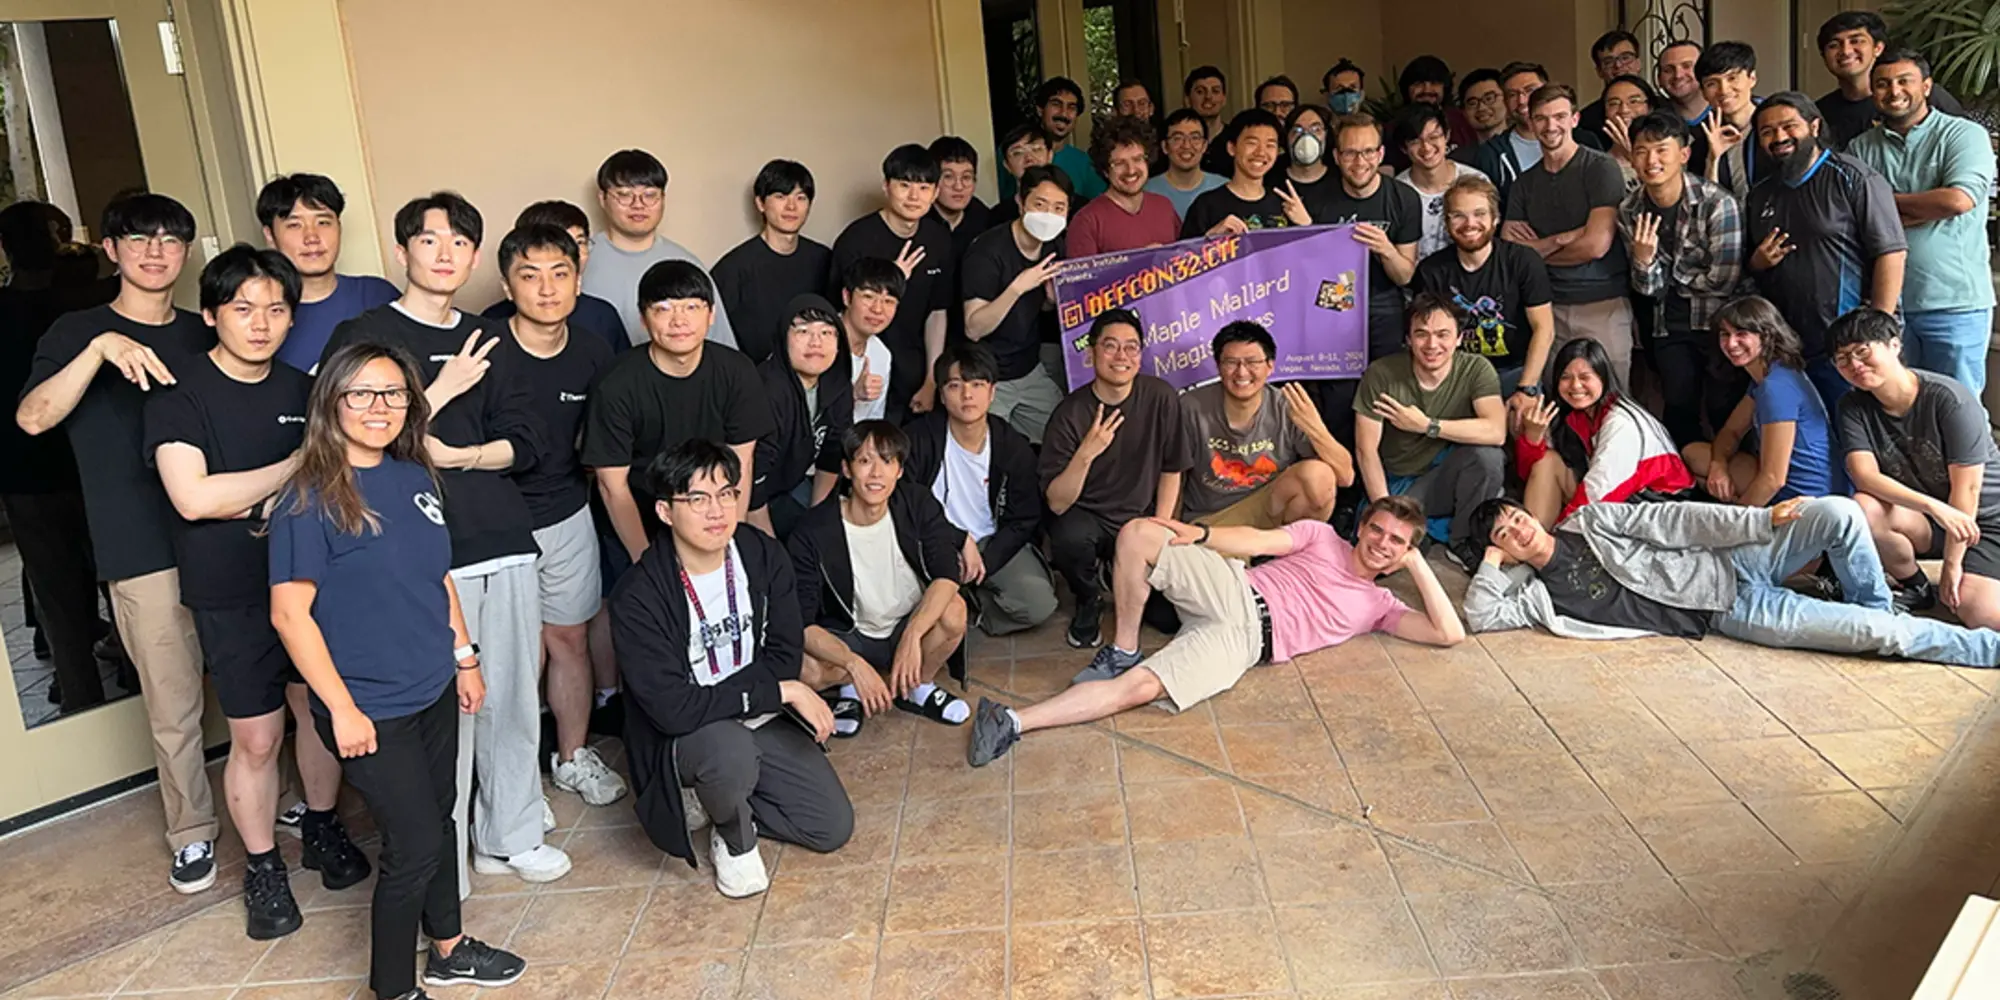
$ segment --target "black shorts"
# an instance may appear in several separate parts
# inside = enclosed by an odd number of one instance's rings
[[[1963,567],[1966,572],[1990,578],[2000,579],[2000,527],[1980,524],[1980,542],[1968,547],[1964,558]],[[1928,550],[1917,554],[1920,559],[1941,558],[1948,534],[1941,524],[1926,516],[1931,532],[1931,544]]]
[[[846,646],[879,671],[886,672],[892,669],[895,653],[903,637],[909,621],[908,616],[899,622],[889,637],[879,639],[866,636],[855,629],[838,635]]]
[[[219,703],[227,718],[238,719],[260,717],[285,707],[286,684],[302,682],[271,623],[269,605],[259,605],[222,609],[190,608],[208,671],[214,683]]]

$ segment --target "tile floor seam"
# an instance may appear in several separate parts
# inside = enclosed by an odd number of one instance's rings
[[[882,876],[884,883],[875,927],[873,951],[869,968],[868,991],[871,998],[878,984],[883,943],[895,882],[894,876],[901,854],[903,831],[919,735],[919,731],[913,727],[906,736],[906,757],[904,773],[903,793],[898,802],[895,835],[891,843],[890,856]],[[1011,804],[1012,777],[1010,760],[1008,779],[1008,813],[1009,835],[1011,843],[1012,810]],[[746,956],[744,969],[747,977],[749,961]],[[768,901],[768,891],[762,895]]]
[[[1007,862],[1003,873],[1002,948],[1002,980],[1003,996],[1012,996],[1013,986],[1012,946],[1013,924],[1012,908],[1014,888],[1012,876],[1016,853],[1015,828],[1018,811],[1015,807],[1016,784],[1014,771],[1010,762],[1008,780],[1008,821]],[[1008,667],[1010,679],[1017,661],[1011,636],[1008,641]],[[970,667],[960,685],[965,694],[969,695]],[[1116,759],[1114,750],[1114,768]]]

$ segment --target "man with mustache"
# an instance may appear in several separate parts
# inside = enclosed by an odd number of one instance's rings
[[[1055,77],[1044,82],[1034,92],[1031,103],[1038,116],[1041,128],[1052,144],[1050,162],[1068,174],[1075,189],[1079,204],[1102,193],[1106,187],[1105,181],[1094,169],[1087,153],[1072,141],[1076,120],[1083,112],[1083,91],[1075,81],[1065,77]],[[1000,196],[1003,201],[1012,201],[1015,196],[1014,177],[1003,176],[1000,180]]]
[[[1835,319],[1864,304],[1892,311],[1901,297],[1908,246],[1893,192],[1884,177],[1853,156],[1828,149],[1821,142],[1822,118],[1816,105],[1801,92],[1782,92],[1767,99],[1753,117],[1756,143],[1777,167],[1754,187],[1745,205],[1747,269],[1759,293],[1776,305],[1799,336],[1808,375],[1831,410],[1847,387],[1829,358],[1828,331]]]
[[[1902,302],[1905,348],[1914,367],[1952,376],[1978,398],[1986,382],[1986,358],[1995,301],[1984,210],[1995,180],[1995,154],[1985,128],[1965,118],[1936,113],[1929,101],[1936,92],[1927,59],[1915,50],[1900,47],[1881,54],[1872,68],[1873,88],[1882,123],[1852,140],[1848,151],[1887,178],[1909,243]]]
[[[1818,30],[1817,44],[1827,69],[1838,82],[1836,89],[1819,98],[1816,104],[1824,117],[1824,142],[1832,148],[1844,150],[1855,137],[1875,126],[1879,116],[1872,84],[1873,71],[1890,38],[1884,18],[1872,10],[1847,10],[1830,17]],[[1934,83],[1928,101],[1931,108],[1957,117],[1965,114],[1962,104],[1941,86]]]

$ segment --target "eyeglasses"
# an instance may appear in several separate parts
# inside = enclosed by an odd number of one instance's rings
[[[1205,136],[1200,134],[1190,132],[1188,133],[1171,133],[1165,139],[1165,143],[1170,146],[1199,145],[1205,144],[1206,140]]]
[[[389,389],[353,388],[342,391],[342,399],[347,408],[354,411],[368,411],[378,399],[388,408],[394,410],[407,409],[411,401],[410,389],[398,387]]]
[[[1382,148],[1378,146],[1361,149],[1339,149],[1335,151],[1336,158],[1345,161],[1359,161],[1379,157],[1382,153]]]
[[[1100,342],[1095,346],[1098,351],[1114,356],[1125,355],[1137,356],[1142,352],[1142,345],[1136,341],[1118,341],[1116,342]]]
[[[1465,98],[1463,102],[1466,108],[1499,106],[1503,104],[1507,95],[1503,92],[1496,92],[1483,96]]]
[[[121,237],[121,243],[130,250],[141,251],[154,246],[168,252],[185,250],[187,242],[176,236],[167,234],[140,234],[134,233]]]
[[[1218,363],[1218,367],[1224,371],[1237,372],[1246,372],[1253,371],[1272,365],[1272,360],[1261,358],[1223,358]]]
[[[693,492],[672,497],[670,502],[683,505],[697,513],[707,512],[717,502],[733,508],[741,498],[741,491],[735,487],[726,487],[712,493],[706,492]]]
[[[1444,131],[1433,130],[1424,133],[1416,138],[1415,144],[1424,145],[1442,144],[1447,142],[1449,137]]]
[[[1834,352],[1833,359],[1836,367],[1851,367],[1871,360],[1877,346],[1875,342],[1854,345]]]
[[[1640,61],[1639,56],[1635,53],[1626,52],[1607,55],[1599,60],[1598,65],[1607,69],[1625,70],[1638,65]]]
[[[651,186],[638,188],[620,187],[611,189],[608,193],[613,202],[622,207],[651,207],[660,203],[663,197],[663,189]]]

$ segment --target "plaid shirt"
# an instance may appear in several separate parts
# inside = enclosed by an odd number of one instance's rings
[[[1647,268],[1632,264],[1629,283],[1636,293],[1656,299],[1655,337],[1667,337],[1664,314],[1666,292],[1672,290],[1689,300],[1691,331],[1707,331],[1713,313],[1734,295],[1744,272],[1744,228],[1738,201],[1727,189],[1689,173],[1683,176],[1684,187],[1674,241],[1676,251],[1671,261],[1665,260],[1664,245]],[[1642,187],[1628,195],[1619,210],[1618,224],[1629,251],[1634,225],[1640,212],[1658,213]]]

